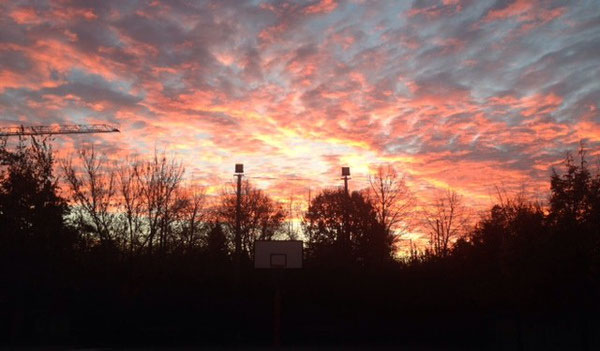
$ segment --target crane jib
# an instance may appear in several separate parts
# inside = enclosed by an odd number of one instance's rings
[[[40,126],[13,126],[0,128],[0,137],[17,136],[40,135],[73,134],[100,133],[108,133],[121,132],[116,126],[105,124],[74,124],[72,125],[62,125]]]

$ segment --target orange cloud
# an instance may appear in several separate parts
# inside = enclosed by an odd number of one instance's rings
[[[43,20],[37,15],[37,11],[32,7],[20,7],[10,12],[10,16],[13,20],[19,24],[34,24],[39,23]]]

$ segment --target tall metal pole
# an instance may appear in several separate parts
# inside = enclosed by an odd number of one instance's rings
[[[348,224],[348,213],[350,205],[349,191],[348,186],[348,180],[350,176],[350,167],[342,167],[342,178],[344,181],[344,188],[346,197],[343,210],[343,232],[342,247],[343,255],[349,254],[349,246],[350,242]],[[344,260],[349,260],[349,257],[344,257]]]
[[[240,273],[241,267],[241,191],[243,171],[243,164],[235,164],[235,176],[237,177],[236,206],[236,216],[235,239],[235,254],[234,261],[235,267],[236,281],[239,282]]]
[[[349,195],[348,184],[348,176],[344,176],[344,186],[346,195]]]
[[[241,244],[241,194],[242,178],[244,170],[243,169],[243,164],[235,164],[235,175],[237,178],[236,201],[236,214],[235,237],[234,269],[234,289],[235,293],[234,306],[234,310],[238,311],[236,320],[235,331],[236,342],[240,342],[241,332],[244,323],[244,318],[245,319],[242,306],[243,306],[241,291],[241,253],[242,249]]]
[[[344,187],[346,195],[349,195],[348,182],[348,180],[350,176],[350,168],[348,167],[342,167],[342,178],[344,181]]]

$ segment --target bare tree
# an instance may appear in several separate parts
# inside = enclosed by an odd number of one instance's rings
[[[544,213],[544,204],[538,200],[532,200],[527,196],[525,186],[522,186],[519,191],[511,194],[504,188],[497,186],[495,187],[496,193],[496,199],[497,209],[502,212],[503,217],[510,222],[514,222],[518,216],[520,214],[524,212],[537,213]]]
[[[132,256],[142,246],[143,240],[142,236],[144,220],[143,216],[144,212],[144,205],[142,197],[142,188],[139,177],[141,164],[137,160],[129,159],[119,167],[117,174],[119,187],[119,192],[122,202],[120,217],[121,217],[121,227],[125,234],[127,242],[127,249]]]
[[[180,164],[156,153],[152,159],[145,161],[127,160],[118,167],[108,167],[107,157],[99,157],[93,147],[79,151],[80,168],[75,166],[72,158],[62,162],[62,166],[66,181],[70,191],[72,200],[75,204],[75,220],[82,230],[91,231],[102,243],[113,242],[127,248],[130,256],[145,248],[151,253],[157,244],[160,251],[164,253],[169,243],[177,241],[177,237],[180,233],[176,232],[178,221],[182,220],[184,209],[189,203],[179,187],[184,171]]]
[[[292,192],[289,197],[287,206],[286,210],[287,224],[286,238],[290,240],[298,240],[300,233],[299,228],[294,225],[294,220],[298,214],[302,213],[302,209],[300,201],[296,201],[296,197]]]
[[[375,174],[369,176],[370,187],[368,191],[369,197],[376,211],[378,220],[384,227],[387,233],[392,234],[400,235],[406,232],[409,228],[409,222],[410,216],[415,204],[415,199],[412,193],[406,184],[405,177],[397,172],[392,165],[379,165]]]
[[[185,250],[191,250],[202,244],[203,236],[207,229],[208,221],[206,208],[206,198],[204,189],[196,187],[191,187],[184,190],[185,196],[183,197],[184,205],[179,214],[178,222],[180,223],[179,236],[179,245]]]
[[[467,223],[467,211],[463,204],[462,199],[454,190],[446,190],[444,193],[440,194],[431,206],[425,210],[424,217],[424,225],[429,235],[429,242],[431,251],[434,255],[442,257],[446,256],[449,252],[450,246],[453,240],[457,238],[465,228]]]
[[[114,227],[116,216],[115,208],[118,204],[116,200],[116,181],[115,172],[107,167],[107,158],[98,156],[93,146],[89,149],[82,149],[78,151],[78,157],[81,167],[74,166],[72,157],[62,162],[62,168],[65,180],[71,193],[71,198],[75,204],[74,210],[76,222],[82,231],[90,230],[102,244],[116,240]]]
[[[150,254],[153,250],[156,243],[160,252],[164,252],[172,233],[172,225],[176,217],[175,213],[183,208],[184,204],[178,196],[177,192],[184,172],[183,166],[173,160],[168,160],[164,154],[159,156],[156,152],[154,156],[150,161],[143,162],[140,166],[136,167],[136,175],[140,188],[140,193],[143,203],[143,208],[147,230],[144,240],[143,246],[147,247]]]

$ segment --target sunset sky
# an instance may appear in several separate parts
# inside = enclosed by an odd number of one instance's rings
[[[552,166],[558,165],[568,151],[575,151],[582,139],[596,156],[600,150],[600,1],[488,0],[391,1],[368,0],[274,1],[263,0],[189,1],[0,1],[0,126],[64,123],[117,123],[123,133],[56,137],[56,149],[63,155],[81,144],[93,144],[110,157],[119,158],[132,153],[149,156],[156,149],[178,157],[186,167],[187,179],[216,187],[231,180],[235,163],[244,163],[249,179],[279,198],[307,195],[307,191],[340,184],[340,166],[350,166],[352,173],[351,189],[364,188],[370,166],[389,162],[407,175],[408,183],[422,204],[428,203],[437,189],[454,188],[473,208],[490,206],[496,185],[511,190],[523,188],[544,198]]]

